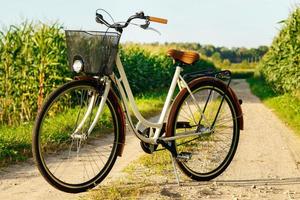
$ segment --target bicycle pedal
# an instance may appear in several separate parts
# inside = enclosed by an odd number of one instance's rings
[[[186,162],[192,158],[192,153],[186,152],[182,152],[178,154],[176,158],[178,161],[182,162]]]

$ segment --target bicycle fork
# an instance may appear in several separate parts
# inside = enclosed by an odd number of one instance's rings
[[[90,134],[93,130],[97,123],[102,113],[111,85],[111,81],[107,78],[105,80],[105,88],[100,102],[99,107],[91,125],[90,126],[86,134],[81,134],[80,132],[82,129],[87,120],[92,113],[93,108],[94,108],[96,97],[97,94],[94,93],[90,99],[90,100],[87,111],[86,112],[83,118],[71,136],[74,139],[86,139]]]

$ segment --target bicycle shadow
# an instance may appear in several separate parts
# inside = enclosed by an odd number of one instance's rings
[[[219,186],[223,186],[221,185],[228,186],[244,186],[263,185],[283,185],[300,184],[300,177],[289,177],[287,178],[271,178],[251,179],[243,179],[219,180],[215,180],[205,182],[189,181],[183,181],[181,182],[181,186],[196,186],[205,185],[216,184]]]
[[[243,187],[246,186],[250,186],[257,185],[255,186],[264,185],[269,185],[273,186],[278,185],[291,185],[300,184],[300,177],[289,177],[285,178],[272,178],[250,179],[242,179],[220,180],[203,181],[185,180],[181,180],[179,186],[175,179],[173,180],[175,181],[161,182],[155,182],[144,184],[146,183],[141,181],[131,182],[127,182],[125,187],[131,186],[142,185],[145,187],[153,187],[157,186],[166,187],[164,186],[190,187],[205,186],[209,185],[228,186],[239,186]]]

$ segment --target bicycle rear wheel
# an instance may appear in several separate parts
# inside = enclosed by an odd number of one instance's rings
[[[192,95],[186,90],[183,90],[181,94],[174,101],[170,114],[168,125],[173,136],[178,136],[185,134],[200,133],[199,135],[195,135],[174,140],[173,144],[177,152],[177,156],[176,160],[179,167],[185,174],[195,180],[202,181],[206,181],[214,178],[221,174],[228,166],[233,158],[237,148],[239,137],[239,130],[236,113],[232,98],[226,86],[218,81],[199,81],[199,83],[194,85],[190,88]]]
[[[92,81],[82,80],[84,81],[74,81],[66,84],[54,91],[49,97],[41,109],[37,117],[33,132],[33,154],[39,170],[46,180],[53,186],[63,191],[73,193],[82,192],[97,185],[106,177],[116,160],[118,144],[120,139],[120,134],[121,120],[115,109],[116,107],[114,99],[109,94],[102,113],[93,130],[88,135],[88,131],[96,115],[102,95],[101,91],[101,87]],[[75,131],[80,124],[82,124],[82,129]],[[92,109],[89,115],[87,114],[90,106]]]

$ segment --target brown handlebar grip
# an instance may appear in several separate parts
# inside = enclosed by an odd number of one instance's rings
[[[166,19],[154,17],[149,16],[148,20],[149,18],[149,21],[160,23],[165,24],[169,23],[168,22],[168,20]]]

